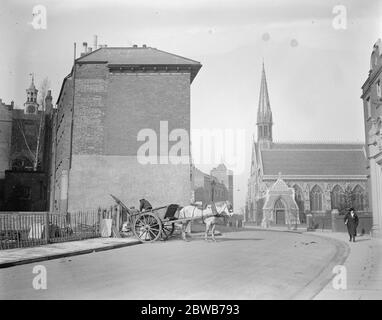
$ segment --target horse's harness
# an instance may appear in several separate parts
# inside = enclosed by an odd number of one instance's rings
[[[217,213],[213,215],[211,216],[214,217],[219,218],[223,217],[224,220],[225,216],[221,213]],[[205,224],[203,213],[205,209],[201,208],[201,213],[202,211],[201,215],[202,223]],[[192,218],[194,217],[194,213],[196,208],[198,207],[196,206],[195,205],[192,213]],[[211,206],[211,211],[213,211],[212,208]],[[215,211],[217,212],[217,210]],[[215,208],[216,210],[216,207]]]

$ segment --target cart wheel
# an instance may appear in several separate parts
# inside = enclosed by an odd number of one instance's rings
[[[134,223],[134,228],[133,226],[134,233],[138,240],[142,242],[152,242],[157,240],[160,236],[162,232],[162,226],[161,222],[158,217],[150,213],[146,213],[139,215],[136,219]]]
[[[167,223],[169,222],[162,224],[162,238],[163,240],[167,240],[174,232],[175,228],[175,224],[173,223]]]

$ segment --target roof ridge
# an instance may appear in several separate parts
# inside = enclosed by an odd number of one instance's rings
[[[298,140],[284,140],[286,141],[279,140],[275,140],[274,143],[277,144],[277,143],[282,144],[364,144],[364,141],[337,141],[319,140],[308,140],[304,141]]]

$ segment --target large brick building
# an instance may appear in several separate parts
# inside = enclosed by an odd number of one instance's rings
[[[364,114],[364,122],[367,151],[368,161],[368,181],[371,192],[369,194],[370,203],[373,215],[373,221],[372,234],[378,237],[382,237],[382,42],[380,38],[374,45],[372,50],[368,77],[362,87],[362,94]]]
[[[57,102],[57,112],[53,150],[51,204],[52,210],[63,212],[81,209],[88,209],[113,204],[109,194],[114,194],[130,205],[137,205],[139,199],[146,198],[155,206],[171,203],[189,204],[191,197],[190,163],[175,164],[167,160],[168,152],[180,139],[180,131],[187,134],[186,148],[182,149],[181,157],[189,159],[190,106],[190,86],[202,65],[198,62],[146,46],[121,47],[107,47],[103,46],[92,51],[87,50],[80,58],[76,59],[71,72],[64,80]],[[153,163],[143,164],[138,157],[138,152],[144,143],[150,144],[154,150],[154,161],[158,160],[158,164]]]
[[[265,221],[278,224],[295,223],[304,223],[306,219],[306,214],[311,213],[313,217],[327,215],[333,209],[337,209],[341,212],[353,205],[358,211],[368,211],[366,158],[363,144],[351,143],[278,143],[273,141],[272,127],[273,123],[265,71],[263,66],[258,110],[257,115],[257,141],[253,141],[252,148],[252,157],[250,177],[248,181],[248,191],[246,211],[246,220],[260,224]]]
[[[194,202],[200,202],[204,205],[208,204],[212,202],[228,200],[233,204],[233,174],[231,170],[227,170],[226,166],[223,164],[221,164],[215,168],[211,170],[210,174],[206,174],[194,166],[192,166],[192,183],[194,195]]]

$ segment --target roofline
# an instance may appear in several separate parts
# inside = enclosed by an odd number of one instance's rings
[[[309,180],[359,180],[363,180],[367,181],[367,175],[314,175],[288,175],[282,174],[282,179],[285,180]],[[262,180],[277,180],[279,177],[279,175],[264,175]]]
[[[61,97],[63,90],[64,87],[67,80],[72,76],[73,72],[73,66],[72,69],[70,73],[65,77],[62,83],[60,91],[58,97],[56,101],[56,105],[57,105]]]

